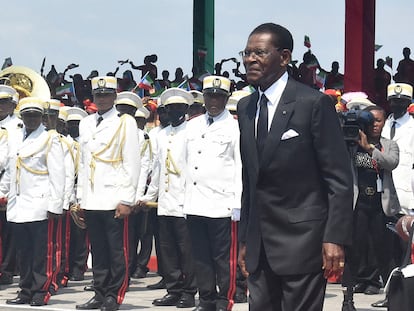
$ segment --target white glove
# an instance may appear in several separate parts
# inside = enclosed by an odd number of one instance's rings
[[[236,222],[239,221],[240,221],[240,209],[238,209],[234,208],[233,210],[232,208],[231,220]]]

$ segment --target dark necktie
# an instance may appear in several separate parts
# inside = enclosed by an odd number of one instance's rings
[[[214,121],[215,120],[211,117],[209,117],[208,120],[208,125],[210,126]]]
[[[394,138],[395,134],[396,124],[398,122],[394,121],[393,121],[390,131],[390,139],[392,140]]]
[[[259,105],[260,107],[257,125],[257,134],[256,138],[257,142],[257,147],[258,153],[260,158],[264,147],[265,141],[268,135],[268,109],[267,104],[268,100],[264,93],[263,93],[261,97]]]
[[[101,122],[103,119],[103,118],[101,115],[97,120],[96,127],[98,127],[98,126]]]

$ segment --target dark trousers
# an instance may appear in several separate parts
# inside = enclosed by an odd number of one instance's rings
[[[153,238],[154,234],[152,225],[153,223],[152,217],[156,217],[156,210],[152,210],[148,211],[141,211],[135,214],[131,214],[129,217],[129,247],[130,251],[129,264],[129,275],[131,276],[138,267],[145,271],[148,271],[147,265],[150,259],[152,250]],[[139,251],[137,250],[139,245]]]
[[[1,275],[6,275],[4,276],[12,278],[16,269],[16,248],[14,236],[12,233],[12,223],[7,222],[6,215],[6,211],[0,211],[0,219],[1,241],[1,246],[0,271]]]
[[[89,252],[89,237],[87,233],[87,229],[82,229],[77,226],[70,216],[70,234],[69,257],[69,275],[82,275],[87,269],[87,260]]]
[[[124,298],[126,290],[128,286],[128,275],[127,271],[128,263],[128,218],[122,219],[114,218],[115,210],[105,211],[97,211],[85,210],[85,217],[91,245],[93,278],[95,294],[98,300],[102,300],[106,297],[112,297],[117,300],[118,304],[121,304]]]
[[[231,310],[234,303],[233,299],[236,289],[237,245],[237,223],[231,221],[230,217],[224,218],[213,218],[194,216],[187,216],[187,222],[192,242],[193,254],[195,262],[195,266],[197,285],[199,291],[200,305],[206,307],[213,306],[217,308],[221,307],[222,309]]]
[[[50,297],[48,291],[52,280],[53,266],[52,262],[53,258],[53,222],[46,220],[33,222],[23,223],[13,223],[13,232],[17,241],[20,241],[16,245],[20,270],[20,281],[19,286],[21,289],[19,296],[25,299],[40,301],[47,303]]]
[[[326,287],[326,280],[323,276],[323,272],[295,275],[279,275],[274,273],[269,265],[262,245],[259,267],[254,273],[249,274],[248,280],[249,296],[249,311],[321,311],[323,307],[324,296]]]
[[[380,287],[379,277],[380,275],[385,283],[388,278],[388,276],[394,266],[393,261],[393,243],[394,237],[392,232],[386,228],[387,218],[383,212],[381,206],[373,206],[362,200],[358,200],[354,213],[353,239],[353,243],[351,248],[347,250],[347,268],[344,272],[343,285],[348,287],[358,283]]]
[[[161,264],[163,268],[163,276],[166,282],[167,293],[180,295],[184,293],[194,295],[197,291],[194,268],[194,261],[191,246],[191,241],[186,221],[187,220],[181,217],[165,216],[159,216],[159,238],[161,257]]]
[[[71,217],[68,211],[64,210],[62,216],[61,224],[62,222],[61,231],[62,238],[61,245],[61,261],[60,270],[57,276],[57,283],[59,287],[67,285],[67,281],[69,277],[69,269],[70,237],[71,239],[70,232],[70,219]]]

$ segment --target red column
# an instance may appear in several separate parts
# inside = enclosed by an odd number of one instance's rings
[[[345,31],[345,61],[344,86],[345,92],[354,91],[365,91],[371,99],[374,93],[374,57],[375,35],[375,0],[346,0]]]

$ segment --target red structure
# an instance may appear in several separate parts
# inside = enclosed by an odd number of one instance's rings
[[[345,59],[344,92],[355,91],[363,91],[368,94],[369,98],[373,98],[374,92],[374,58],[375,36],[375,0],[346,0],[345,11]]]

